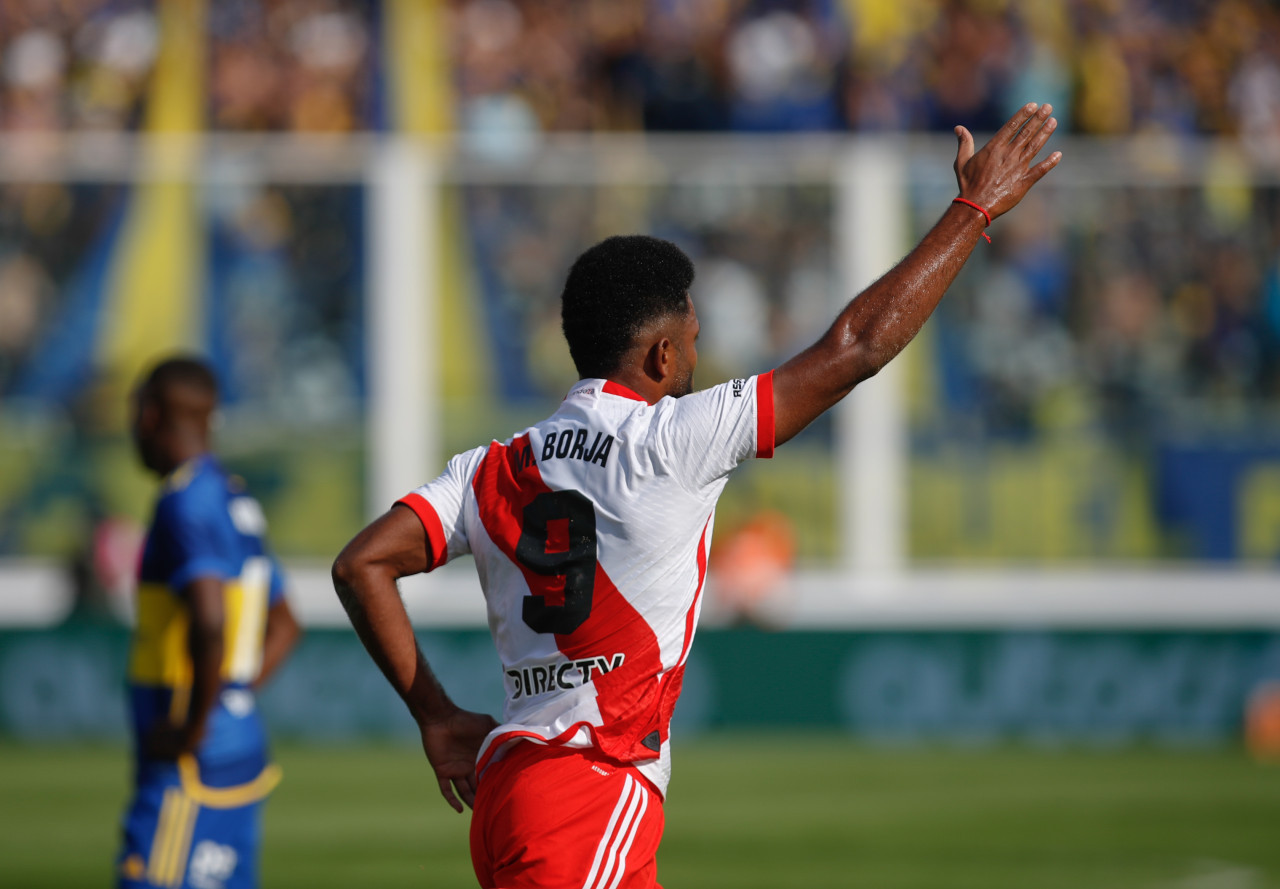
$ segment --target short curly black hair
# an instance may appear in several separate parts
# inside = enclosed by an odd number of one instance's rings
[[[657,318],[669,315],[685,315],[689,310],[688,293],[695,275],[692,261],[679,247],[665,240],[643,235],[612,236],[586,250],[571,266],[562,294],[562,327],[574,363],[581,377],[607,377],[618,370],[624,356],[644,325]]]
[[[190,354],[178,354],[165,359],[158,363],[145,378],[144,386],[159,397],[171,386],[177,386],[198,391],[216,401],[219,395],[219,388],[215,374],[207,362],[198,356]]]

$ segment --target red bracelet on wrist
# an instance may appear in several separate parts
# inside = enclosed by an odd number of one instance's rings
[[[984,208],[976,203],[961,197],[957,197],[953,199],[953,203],[960,203],[971,207],[977,210],[982,214],[986,221],[987,227],[992,223],[992,218],[989,212]],[[984,231],[982,234],[989,244],[992,238]]]

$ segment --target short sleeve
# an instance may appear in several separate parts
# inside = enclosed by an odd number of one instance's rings
[[[451,459],[442,475],[404,496],[397,503],[408,507],[416,514],[423,526],[427,536],[431,570],[439,567],[453,558],[470,552],[470,544],[466,534],[465,508],[472,481],[485,452],[485,448],[477,448],[458,455]]]
[[[189,488],[171,494],[162,499],[157,509],[155,529],[171,569],[166,580],[171,589],[179,591],[197,578],[212,576],[222,580],[230,579],[238,573],[239,567],[224,549],[225,535],[220,532],[210,501],[199,496],[199,489]]]
[[[691,488],[704,487],[724,477],[742,462],[752,457],[772,458],[775,444],[775,427],[773,397],[773,378],[771,373],[735,380],[675,400],[664,433],[669,451],[668,457],[672,472]]]

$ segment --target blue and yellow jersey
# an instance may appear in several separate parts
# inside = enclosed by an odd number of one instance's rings
[[[265,732],[250,685],[259,673],[268,610],[283,594],[283,576],[266,548],[264,516],[257,502],[207,454],[185,463],[166,478],[146,542],[139,574],[137,621],[128,668],[133,728],[139,740],[157,720],[184,721],[190,697],[192,669],[188,647],[189,607],[183,591],[195,578],[216,577],[222,582],[224,601],[224,632],[223,689],[207,723],[206,732],[194,759],[178,763],[189,792],[214,804],[239,805],[266,794],[275,781],[275,769],[269,765]]]

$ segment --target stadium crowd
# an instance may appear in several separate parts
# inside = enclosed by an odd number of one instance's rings
[[[1247,421],[1280,395],[1280,197],[1250,172],[1280,164],[1280,7],[1263,0],[548,0],[440,0],[440,40],[453,79],[453,128],[480,146],[552,132],[946,132],[958,121],[977,131],[992,127],[1029,97],[1051,101],[1066,133],[1237,137],[1214,145],[1207,187],[1105,188],[1081,198],[1049,189],[978,261],[983,288],[960,283],[938,326],[939,416],[978,418],[981,435],[1036,435],[1066,388],[1083,386],[1091,417],[1121,439],[1175,418],[1217,424],[1224,404]],[[254,331],[241,355],[244,398],[268,405],[281,377],[298,375],[285,356],[322,353],[326,377],[357,401],[363,389],[359,321],[361,203],[356,189],[340,197],[264,185],[209,200],[210,286],[227,328]],[[204,4],[205,126],[209,131],[337,133],[386,129],[391,73],[384,4],[375,0],[225,0]],[[761,187],[726,210],[723,198],[695,191],[650,200],[648,226],[683,243],[696,256],[707,323],[708,368],[766,367],[813,333],[838,295],[828,235],[830,197]],[[145,130],[149,91],[162,57],[163,6],[156,0],[0,0],[0,132]],[[499,398],[545,397],[559,385],[544,372],[558,348],[552,273],[618,215],[607,194],[559,192],[551,203],[536,191],[488,186],[466,189],[462,206],[474,279],[491,351],[505,363]],[[115,185],[0,184],[0,396],[14,395],[62,318],[77,274],[127,198]],[[340,258],[328,279],[305,286],[327,296],[310,304],[298,294],[316,255]]]
[[[1250,0],[1147,2],[1143,0],[1051,0],[1047,2],[948,0],[887,3],[870,0],[724,0],[642,4],[597,0],[585,5],[524,0],[477,0],[455,5],[457,90],[463,127],[524,120],[544,130],[618,129],[780,131],[947,131],[960,119],[977,129],[992,129],[1028,95],[1045,96],[1069,130],[1090,135],[1141,132],[1275,134],[1280,123],[1280,14],[1272,4]]]
[[[920,0],[894,4],[875,0],[591,0],[446,0],[443,44],[451,53],[459,128],[528,126],[544,131],[638,130],[893,131],[947,130],[960,118],[977,130],[993,126],[1027,94],[1044,95],[1071,132],[1091,134],[1146,132],[1275,135],[1280,123],[1280,9],[1262,0]],[[380,5],[372,0],[226,0],[207,5],[208,125],[211,129],[343,132],[377,127]],[[4,130],[135,129],[159,48],[155,0],[3,0],[0,4],[0,119]]]
[[[449,0],[441,6],[454,82],[456,128],[474,136],[561,131],[916,131],[947,130],[958,120],[978,131],[993,126],[1029,95],[1047,98],[1068,130],[1084,134],[1162,133],[1237,135],[1263,159],[1280,144],[1280,8],[1260,0],[1049,0],[915,0],[899,3],[858,0],[759,0],[542,2],[538,0]],[[206,6],[207,123],[209,130],[335,132],[378,129],[386,82],[380,4],[369,0],[229,0]],[[0,0],[0,129],[6,131],[135,130],[143,126],[148,86],[159,54],[160,10],[153,0]],[[1232,275],[1193,274],[1181,281],[1226,281],[1176,290],[1145,278],[1134,286],[1170,307],[1149,317],[1183,332],[1186,356],[1201,378],[1220,376],[1254,392],[1270,388],[1264,360],[1241,372],[1238,335],[1217,329],[1255,326],[1251,340],[1274,338],[1279,308],[1263,304],[1262,296],[1278,289],[1266,263],[1268,234],[1277,228],[1263,208],[1245,208],[1234,224],[1254,229],[1255,247],[1232,262],[1204,258]],[[46,254],[66,238],[87,197],[63,186],[7,186],[0,226],[0,382],[28,345],[67,259]],[[747,279],[746,293],[764,292],[760,314],[790,317],[794,310],[780,288]],[[1060,294],[1033,311],[1072,326],[1073,339],[1091,339],[1078,310],[1067,311]],[[1108,341],[1169,340],[1167,334],[1137,334],[1110,313],[1094,320]],[[775,275],[748,262],[733,265],[767,284]],[[1241,277],[1254,281],[1247,299],[1225,293]],[[1069,287],[1065,271],[1050,284],[1030,282],[1032,289]],[[1143,255],[1148,238],[1133,234],[1131,255]],[[784,331],[774,337],[779,352],[794,342]],[[749,351],[766,361],[770,349],[758,344]],[[1270,354],[1257,344],[1244,354]]]
[[[207,4],[204,31],[208,83],[207,125],[210,129],[341,132],[370,128],[373,8],[370,3],[281,0],[230,0]],[[155,0],[3,0],[0,4],[0,127],[7,131],[140,130],[148,91],[160,49],[161,22]]]

